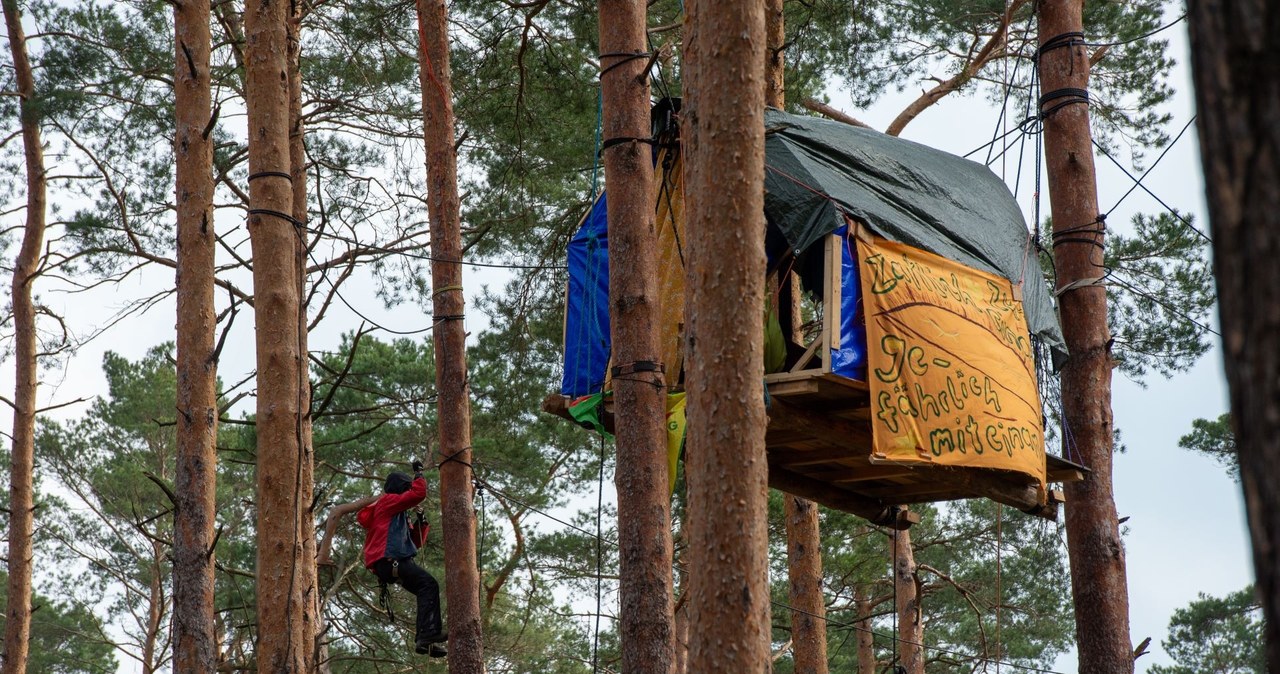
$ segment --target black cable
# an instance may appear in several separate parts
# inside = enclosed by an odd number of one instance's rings
[[[282,171],[260,171],[255,173],[249,174],[246,180],[251,182],[256,179],[264,177],[278,177],[286,179],[292,182],[293,178],[290,173]]]
[[[1121,46],[1146,39],[1166,30],[1183,21],[1188,17],[1185,13],[1168,24],[1157,28],[1149,32],[1127,40],[1105,43],[1096,43],[1082,42],[1082,46],[1097,47],[1106,47]]]
[[[647,51],[639,51],[637,52],[613,52],[600,54],[599,56],[602,62],[606,58],[619,58],[622,59],[601,69],[599,77],[602,78],[607,73],[614,69],[638,59],[650,57],[651,53]]]
[[[1170,213],[1187,227],[1207,242],[1212,243],[1211,239],[1208,235],[1201,231],[1148,188],[1140,183],[1142,181],[1135,177],[1100,144],[1095,139],[1091,142],[1105,156],[1150,196],[1154,199]]]
[[[1140,186],[1142,181],[1149,175],[1196,120],[1196,116],[1194,114],[1182,129],[1143,174],[1135,183],[1105,214],[1109,214],[1115,210],[1122,202]]]

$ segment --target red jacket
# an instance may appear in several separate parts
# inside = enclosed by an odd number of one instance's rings
[[[416,477],[407,491],[399,494],[388,493],[381,496],[377,501],[361,510],[357,517],[359,524],[367,530],[364,548],[364,559],[366,567],[371,567],[381,559],[400,559],[414,556],[418,547],[424,542],[426,535],[426,525],[420,529],[411,525],[406,511],[422,502],[426,495],[426,481],[421,477]]]

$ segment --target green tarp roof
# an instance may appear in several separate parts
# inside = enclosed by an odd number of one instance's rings
[[[1030,332],[1052,350],[1056,367],[1065,359],[1066,351],[1055,309],[1021,210],[1003,181],[986,166],[927,146],[835,121],[792,115],[773,109],[766,111],[766,142],[765,209],[769,223],[777,228],[798,253],[845,223],[841,211],[864,223],[879,236],[941,255],[975,268],[1009,278],[1016,286],[1024,278],[1023,299]]]

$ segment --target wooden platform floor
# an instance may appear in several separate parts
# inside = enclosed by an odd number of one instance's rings
[[[899,505],[983,497],[1050,519],[1055,519],[1062,492],[1052,489],[1043,494],[1038,486],[1021,473],[981,469],[889,464],[872,461],[868,389],[865,383],[813,370],[766,375],[769,423],[766,438],[770,475],[770,486],[863,517],[875,523],[902,529],[910,525],[912,519],[901,516]],[[1051,455],[1047,459],[1048,482],[1061,483],[1082,480],[1089,469]],[[570,419],[562,397],[553,394],[544,401],[543,410]]]

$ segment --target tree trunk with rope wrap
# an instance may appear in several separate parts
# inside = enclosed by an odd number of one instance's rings
[[[764,224],[763,212],[765,19],[763,2],[730,4],[708,0],[693,0],[687,4],[684,65],[685,109],[682,132],[686,157],[687,268],[688,420],[687,461],[690,564],[690,671],[705,674],[769,671],[771,627],[767,545],[767,470],[763,388]]]
[[[656,244],[650,114],[646,43],[646,3],[642,0],[601,0],[599,7],[602,106],[602,155],[607,195],[610,258],[609,283],[617,457],[615,479],[617,493],[619,562],[619,634],[621,641],[621,669],[632,674],[667,674],[673,665],[672,549],[665,414],[666,388],[657,332],[658,314]]]
[[[1280,45],[1280,7],[1264,0],[1192,0],[1189,4],[1191,51],[1201,149],[1211,223],[1226,370],[1241,477],[1252,540],[1258,592],[1264,607],[1268,671],[1280,672],[1280,467],[1280,326],[1280,191],[1280,74],[1274,57]]]
[[[12,282],[15,378],[8,520],[8,574],[3,663],[0,670],[4,674],[24,674],[27,670],[32,614],[31,604],[33,560],[32,539],[34,528],[34,445],[36,408],[38,335],[36,329],[36,310],[32,297],[32,287],[40,265],[46,222],[46,178],[33,72],[29,59],[17,0],[2,0],[17,88],[27,187],[26,214],[22,244],[14,263]]]
[[[302,403],[300,411],[300,467],[301,471],[299,500],[301,504],[299,523],[303,544],[300,566],[306,612],[303,614],[304,634],[313,635],[315,642],[304,652],[306,672],[328,672],[327,651],[322,641],[327,630],[324,621],[318,577],[314,497],[314,448],[312,437],[311,384],[309,374],[307,275],[310,235],[306,225],[308,221],[307,177],[302,110],[302,84],[300,64],[300,33],[304,10],[302,0],[291,0],[287,24],[289,95],[289,137],[290,171],[292,178],[292,213],[299,223],[298,235],[295,239],[294,266],[298,298],[298,329],[299,351],[303,359],[298,375],[299,396]]]
[[[258,621],[256,655],[259,674],[285,674],[305,671],[308,651],[313,648],[313,636],[305,632],[303,545],[300,517],[310,504],[302,501],[302,420],[303,394],[299,384],[305,364],[298,318],[300,309],[295,266],[297,239],[303,235],[294,218],[289,143],[289,84],[287,56],[287,3],[251,0],[245,6],[246,97],[248,117],[250,206],[248,224],[253,254],[257,368],[257,607]]]
[[[1120,537],[1112,483],[1113,424],[1111,404],[1111,359],[1106,290],[1102,284],[1105,224],[1099,216],[1088,106],[1089,55],[1084,44],[1081,0],[1043,0],[1039,6],[1039,67],[1042,90],[1040,111],[1053,226],[1053,252],[1062,329],[1070,356],[1061,373],[1064,436],[1074,443],[1083,463],[1092,470],[1083,481],[1066,484],[1065,518],[1074,600],[1080,672],[1091,674],[1131,674],[1134,670],[1130,632],[1124,548]]]
[[[180,672],[211,672],[217,669],[218,638],[215,625],[215,559],[212,552],[215,536],[217,463],[216,445],[218,413],[216,390],[217,363],[215,349],[216,311],[214,299],[215,236],[213,212],[214,184],[211,135],[210,0],[191,0],[174,4],[175,66],[174,89],[175,130],[176,278],[177,301],[176,326],[176,432],[177,454],[175,482],[173,565],[173,668]]]
[[[480,612],[480,586],[474,513],[470,394],[466,358],[461,233],[451,81],[447,11],[444,0],[417,0],[421,89],[427,176],[427,193],[432,249],[431,276],[433,292],[433,337],[438,403],[439,459],[441,518],[445,556],[445,588],[448,611],[448,669],[454,674],[483,674],[483,635]]]

